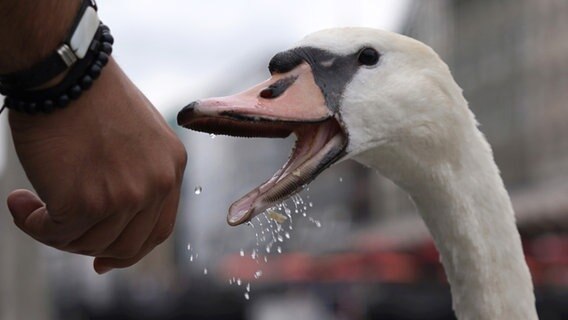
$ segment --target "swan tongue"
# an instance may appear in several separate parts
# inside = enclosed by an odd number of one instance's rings
[[[315,136],[308,136],[308,130],[299,134],[294,150],[287,163],[266,182],[253,190],[232,204],[228,212],[227,220],[230,225],[238,225],[248,221],[272,206],[300,191],[302,187],[311,182],[320,173],[336,161],[342,155],[346,145],[346,139],[342,132],[335,130],[339,125],[332,119],[315,127]],[[313,141],[307,141],[310,137]]]

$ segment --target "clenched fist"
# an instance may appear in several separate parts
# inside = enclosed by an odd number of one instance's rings
[[[24,190],[13,191],[8,197],[7,202],[17,226],[36,240],[61,250],[97,257],[93,266],[98,273],[133,265],[171,234],[177,211],[181,181],[186,162],[186,154],[183,146],[161,116],[123,73],[112,58],[98,80],[78,99],[65,108],[48,115],[31,115],[10,111],[9,120],[16,150],[25,171],[37,194]]]

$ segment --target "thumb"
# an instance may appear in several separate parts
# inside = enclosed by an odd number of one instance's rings
[[[23,189],[19,189],[10,193],[7,199],[7,204],[10,211],[13,217],[15,223],[18,227],[24,231],[26,231],[26,220],[34,213],[38,214],[42,213],[46,214],[46,210],[45,203],[36,195],[28,190]]]

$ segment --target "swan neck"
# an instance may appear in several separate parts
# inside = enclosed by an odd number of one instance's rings
[[[426,189],[415,191],[411,195],[428,227],[439,251],[452,291],[453,307],[459,319],[537,319],[533,289],[530,273],[524,258],[520,236],[516,227],[514,213],[509,196],[504,186],[490,151],[482,149],[487,144],[482,143],[478,150],[469,147],[459,166],[449,166],[435,174],[430,186]]]
[[[516,227],[512,205],[494,161],[490,147],[479,132],[477,141],[468,142],[468,147],[461,150],[453,163],[430,164],[416,171],[420,165],[416,163],[406,164],[402,161],[393,161],[389,155],[385,158],[377,155],[365,156],[362,162],[376,165],[377,169],[395,182],[410,194],[433,237],[451,287],[453,307],[458,319],[538,319],[536,312],[532,281],[523,253],[520,236]],[[380,154],[389,154],[385,150],[381,150]]]

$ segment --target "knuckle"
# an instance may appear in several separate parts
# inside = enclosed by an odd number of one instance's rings
[[[161,226],[156,230],[155,241],[156,244],[160,244],[169,238],[172,233],[174,228],[174,224],[172,223],[170,224],[166,224],[163,226]]]
[[[160,193],[164,193],[168,192],[174,188],[176,184],[176,180],[175,176],[170,174],[164,173],[161,174],[155,178],[155,184],[156,188]]]
[[[82,213],[86,215],[88,220],[98,220],[106,216],[108,211],[109,205],[107,200],[97,196],[91,193],[84,193],[80,200],[81,202],[80,206]]]
[[[137,189],[133,187],[131,188],[125,188],[119,192],[117,193],[116,200],[115,200],[117,204],[132,205],[138,204],[139,202],[143,200],[143,194],[141,190],[137,190]]]
[[[183,145],[184,144],[179,143],[176,149],[176,157],[178,166],[180,167],[182,172],[185,168],[187,164],[188,157],[187,152]]]

